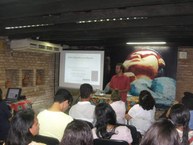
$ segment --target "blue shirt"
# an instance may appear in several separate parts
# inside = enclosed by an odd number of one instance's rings
[[[191,110],[190,113],[190,119],[189,124],[189,128],[193,130],[193,110]]]

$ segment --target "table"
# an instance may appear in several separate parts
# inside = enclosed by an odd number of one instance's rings
[[[134,105],[139,103],[139,97],[137,96],[128,96],[127,98],[128,110],[133,106],[134,106]]]
[[[110,94],[106,94],[104,95],[95,95],[91,98],[90,102],[91,100],[91,103],[96,105],[100,103],[105,103],[103,102],[108,103],[112,102],[111,101],[110,96]]]
[[[91,103],[96,105],[100,103],[105,103],[103,102],[107,103],[111,103],[112,102],[110,96],[111,98],[111,94],[106,94],[102,95],[94,95],[91,99]],[[128,110],[133,106],[139,102],[139,97],[137,96],[128,96],[127,99],[127,108]]]

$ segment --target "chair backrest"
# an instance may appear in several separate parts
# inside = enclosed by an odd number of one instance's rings
[[[39,142],[43,143],[47,145],[59,145],[59,140],[55,138],[51,137],[44,136],[40,135],[36,135],[35,137],[34,135],[33,141]]]
[[[94,139],[94,143],[93,141],[94,145],[128,145],[128,143],[126,141],[120,140],[106,139]]]
[[[139,133],[141,132],[138,132],[135,126],[131,125],[128,125],[126,126],[130,129],[133,140],[134,141],[130,144],[135,145],[139,145],[140,141],[142,137],[143,136]]]

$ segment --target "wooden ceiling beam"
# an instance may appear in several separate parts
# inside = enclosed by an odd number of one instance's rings
[[[100,22],[94,23],[77,24],[73,23],[71,24],[62,24],[47,26],[38,27],[34,28],[27,28],[11,30],[5,30],[3,25],[0,27],[0,31],[6,32],[10,32],[17,33],[17,31],[22,33],[23,32],[27,32],[50,31],[84,31],[95,30],[97,31],[101,29],[111,30],[119,28],[134,28],[139,29],[136,27],[145,27],[164,26],[187,26],[191,25],[193,28],[193,15],[191,16],[178,16],[158,17],[148,17],[150,18],[140,20],[136,19],[125,21]]]
[[[34,32],[16,33],[10,33],[9,36],[35,37],[35,36],[38,37],[38,36],[42,37],[56,40],[59,39],[65,40],[82,39],[86,40],[86,39],[90,40],[91,39],[100,39],[100,40],[109,38],[123,38],[127,37],[131,38],[136,36],[137,37],[158,37],[167,36],[172,38],[173,36],[174,38],[178,37],[182,38],[183,37],[190,37],[190,35],[193,39],[193,29],[189,27],[188,29],[187,27],[185,32],[182,27],[181,29],[177,27],[174,29],[173,27],[173,30],[167,30],[169,29],[163,30],[166,28],[159,29],[155,27],[156,28],[145,28],[137,30],[136,28],[133,29],[137,31],[132,31],[132,29],[119,30],[111,31],[107,31],[101,30],[97,32],[89,31],[73,32],[50,31],[52,32],[40,32],[36,33]]]
[[[55,3],[51,2],[44,5],[33,3],[31,3],[31,5],[24,4],[28,2],[22,2],[19,6],[15,5],[10,5],[2,7],[1,6],[0,13],[0,20],[11,20],[11,18],[15,19],[16,18],[21,18],[20,22],[21,20],[25,18],[27,20],[31,22],[30,19],[35,19],[32,17],[36,17],[40,19],[45,18],[44,21],[46,21],[46,15],[47,17],[47,21],[51,21],[54,22],[58,20],[63,20],[63,22],[71,22],[81,20],[86,20],[96,18],[107,18],[118,17],[139,16],[148,16],[177,15],[192,14],[193,2],[189,0],[190,1],[181,3],[183,2],[164,4],[166,3],[160,4],[157,2],[158,4],[151,5],[146,5],[141,2],[141,5],[127,6],[127,5],[123,8],[119,8],[119,6],[112,8],[109,6],[111,8],[101,9],[103,8],[95,9],[91,9],[88,11],[81,11],[77,10],[65,11],[66,8],[67,10],[67,6],[62,3],[60,5],[60,1]],[[110,2],[109,5],[111,5]],[[72,1],[71,4],[73,3]]]

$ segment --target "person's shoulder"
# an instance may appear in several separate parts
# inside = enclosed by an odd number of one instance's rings
[[[119,100],[118,103],[122,105],[126,105],[124,104],[126,103],[121,100]]]
[[[72,105],[69,111],[70,111],[77,107],[78,105],[78,103],[77,103],[73,105]]]
[[[88,105],[92,108],[94,108],[97,107],[93,104],[89,102],[90,104]]]
[[[95,105],[90,105],[90,107],[89,107],[92,112],[94,112],[96,107]]]
[[[69,115],[63,112],[59,112],[54,116],[57,118],[62,121],[66,122],[70,122],[73,121],[73,118]]]
[[[117,77],[117,75],[113,75],[111,79],[111,80]]]
[[[126,79],[130,79],[129,78],[127,75],[123,74],[119,76],[118,77]]]
[[[121,125],[117,126],[117,128],[125,129],[129,128],[125,125]]]
[[[132,113],[134,115],[133,113],[137,113],[139,111],[143,110],[142,107],[141,108],[139,104],[136,104],[130,108],[128,112],[129,114]]]
[[[47,113],[48,112],[45,108],[45,110],[40,111],[37,116],[38,117],[42,115]]]
[[[81,108],[83,106],[94,107],[96,106],[92,104],[88,101],[81,101],[83,102],[79,101],[78,103],[73,105],[70,109],[70,110],[74,110],[76,108]]]
[[[48,110],[46,109],[44,109],[40,111],[39,114],[42,113],[48,112]]]
[[[113,106],[117,104],[117,101],[113,101],[115,102],[111,102],[110,105],[111,106]]]
[[[27,145],[46,145],[46,144],[33,141],[32,142]]]
[[[67,114],[62,112],[62,114],[66,121],[67,120],[72,121],[74,119],[69,115]]]
[[[127,126],[123,125],[119,125],[121,126],[116,127],[116,130],[120,130],[126,132],[130,132],[130,130]]]
[[[75,111],[76,106],[73,105],[69,110],[69,115]]]
[[[115,101],[109,104],[112,106],[122,106],[123,105],[124,107],[125,103],[121,100],[117,101]]]
[[[139,104],[135,104],[135,105],[130,108],[132,109],[141,109],[142,108]]]
[[[130,82],[130,78],[127,76],[123,74],[123,75],[120,76],[121,79],[125,81]]]

